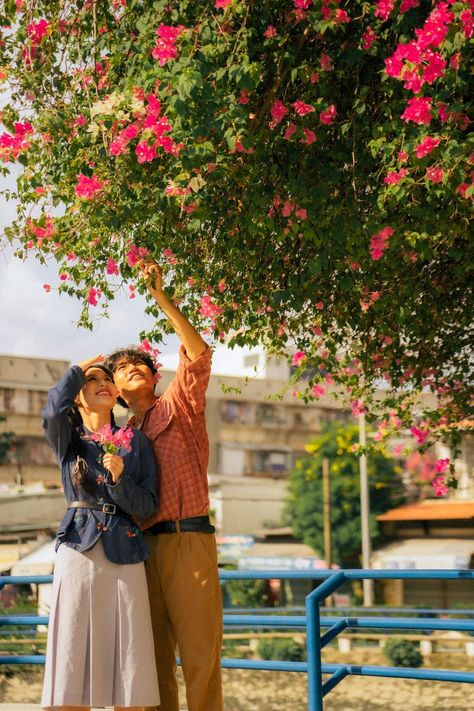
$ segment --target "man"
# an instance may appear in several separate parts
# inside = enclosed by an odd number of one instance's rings
[[[121,396],[134,414],[130,424],[141,428],[152,443],[157,465],[157,490],[159,505],[156,514],[142,524],[150,554],[146,564],[161,702],[160,711],[179,711],[175,655],[178,648],[186,685],[186,693],[189,711],[223,711],[220,658],[222,638],[222,601],[218,573],[215,535],[208,518],[209,504],[207,473],[209,447],[205,419],[205,393],[210,376],[211,362],[211,349],[180,311],[171,302],[163,291],[161,269],[156,263],[144,262],[141,268],[149,290],[168,319],[181,341],[179,365],[174,379],[159,397],[154,394],[156,368],[150,356],[137,348],[118,350],[108,356],[106,363],[114,372],[115,382]]]

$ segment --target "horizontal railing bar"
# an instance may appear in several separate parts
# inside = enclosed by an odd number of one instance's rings
[[[335,674],[341,667],[346,669],[348,675],[359,676],[368,676],[394,678],[401,678],[434,681],[444,681],[466,683],[474,683],[474,672],[455,671],[439,669],[434,670],[424,669],[417,669],[406,667],[393,667],[358,665],[350,665],[322,664],[322,672],[325,674]]]
[[[7,584],[41,584],[50,583],[54,580],[52,575],[33,575],[31,576],[0,576],[0,587],[1,587]]]
[[[350,607],[342,606],[329,606],[321,608],[321,614],[332,614],[339,613],[344,616],[350,613],[379,614],[398,614],[402,613],[411,614],[457,615],[455,616],[464,615],[474,617],[474,609],[425,608],[418,608],[406,607],[394,608],[381,605],[380,607],[374,607],[354,606]],[[305,606],[287,607],[255,607],[241,608],[236,606],[234,607],[225,607],[223,610],[224,614],[241,614],[253,613],[264,614],[268,613],[277,614],[295,614],[305,612]]]
[[[0,616],[0,626],[12,626],[16,625],[21,626],[26,625],[30,626],[41,625],[47,625],[49,621],[49,617],[45,616],[27,616]]]
[[[443,570],[431,569],[410,570],[388,569],[381,570],[365,569],[351,569],[343,571],[347,579],[420,579],[438,579],[442,580],[459,579],[474,580],[474,570],[460,569]],[[341,571],[337,570],[288,571],[276,570],[270,571],[238,570],[219,570],[221,580],[268,579],[292,579],[325,580]]]
[[[431,569],[409,570],[389,569],[391,570],[352,569],[344,571],[346,578],[351,580],[374,579],[386,580],[391,579],[409,579],[474,580],[474,570],[439,570]],[[260,571],[256,570],[220,570],[219,574],[222,581],[228,580],[283,579],[296,580],[300,579],[315,580],[325,580],[341,571],[335,570],[313,570],[299,571],[277,570]],[[36,576],[0,576],[0,587],[9,584],[31,584],[52,583],[53,575],[38,575]]]
[[[466,620],[446,620],[410,618],[354,617],[323,617],[321,621],[321,626],[330,628],[343,623],[347,628],[388,629],[406,630],[411,629],[426,631],[451,631],[474,632],[474,621]],[[306,628],[306,616],[237,615],[224,615],[223,620],[226,626],[248,627],[252,628],[263,627]],[[20,616],[0,616],[0,626],[19,626],[48,625],[48,616],[22,615]]]
[[[38,665],[45,664],[45,655],[28,655],[30,656],[22,655],[0,655],[0,665],[4,664],[9,665],[32,664]]]
[[[270,626],[281,627],[300,627],[304,628],[306,624],[306,616],[284,616],[286,617],[277,616],[271,617],[267,615],[262,616],[258,615],[224,615],[224,625],[235,626],[244,626],[257,627],[262,626],[266,627]]]
[[[455,631],[474,632],[474,621],[468,620],[446,620],[406,618],[381,618],[361,617],[333,618],[327,617],[321,620],[321,626],[331,627],[345,620],[348,628],[404,629],[403,630],[413,629],[431,631]]]
[[[246,669],[270,671],[304,672],[307,672],[307,662],[290,662],[263,660],[249,660],[241,659],[221,658],[221,664],[222,668],[237,669]]]

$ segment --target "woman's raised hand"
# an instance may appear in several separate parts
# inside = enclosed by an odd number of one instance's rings
[[[124,469],[124,463],[123,458],[117,455],[109,453],[105,453],[102,458],[102,463],[104,468],[110,471],[114,483],[117,483],[120,479]]]
[[[105,356],[102,354],[98,354],[92,358],[79,362],[78,364],[84,372],[90,367],[96,364],[101,363],[105,360]]]

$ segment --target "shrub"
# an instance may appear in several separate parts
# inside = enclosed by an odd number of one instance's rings
[[[284,661],[303,661],[305,658],[305,651],[304,647],[293,639],[289,638],[266,638],[259,641],[257,650],[259,655],[262,659]]]
[[[384,648],[384,653],[388,659],[394,666],[411,667],[419,667],[422,663],[422,657],[417,643],[399,638],[392,638],[387,641]]]

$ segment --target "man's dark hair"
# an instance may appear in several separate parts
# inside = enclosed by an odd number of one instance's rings
[[[157,374],[157,369],[151,356],[146,352],[137,346],[128,346],[130,347],[117,349],[107,356],[103,364],[114,373],[119,362],[123,361],[131,363],[142,362],[149,367],[153,375]]]

